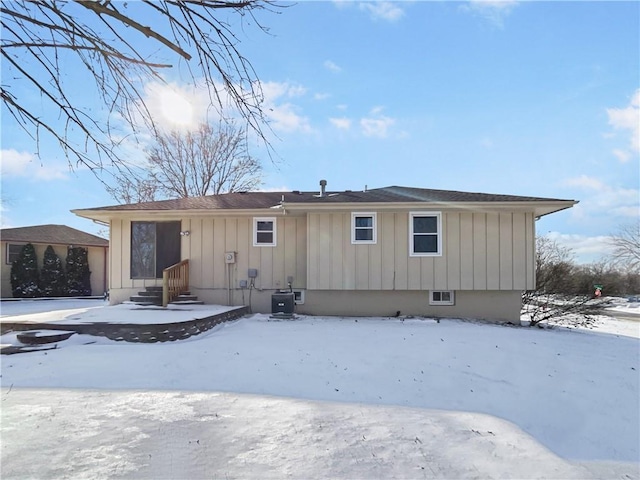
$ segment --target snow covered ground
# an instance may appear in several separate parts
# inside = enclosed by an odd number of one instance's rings
[[[520,328],[453,320],[301,317],[290,321],[274,321],[267,315],[254,315],[218,327],[188,340],[163,344],[133,344],[75,335],[51,351],[2,356],[2,478],[392,478],[640,478],[640,322],[601,318],[593,330]],[[11,333],[2,337],[2,343],[14,343]]]
[[[157,306],[144,306],[128,303],[110,306],[106,300],[63,299],[49,300],[40,299],[32,301],[17,301],[1,302],[0,309],[0,318],[4,321],[16,321],[28,323],[44,322],[48,323],[53,322],[62,324],[95,323],[103,322],[114,323],[123,323],[156,324],[177,322],[207,317],[227,311],[234,308],[220,305],[171,304],[164,308]]]

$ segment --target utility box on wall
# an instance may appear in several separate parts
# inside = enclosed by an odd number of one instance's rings
[[[280,313],[281,314],[294,314],[294,294],[291,292],[287,292],[285,293],[276,293],[272,294],[272,314]]]

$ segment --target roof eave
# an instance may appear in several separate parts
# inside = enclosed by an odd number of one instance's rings
[[[248,209],[177,209],[149,210],[145,209],[133,210],[102,210],[98,209],[90,210],[71,210],[71,212],[81,217],[89,219],[108,222],[112,219],[135,217],[142,218],[158,218],[165,217],[169,218],[184,217],[223,216],[241,216],[254,215],[271,216],[284,213],[282,206],[276,205],[272,207]]]
[[[284,208],[289,211],[305,211],[356,210],[364,211],[369,210],[383,211],[396,210],[413,210],[440,209],[464,211],[480,211],[484,212],[497,211],[533,211],[536,218],[570,208],[579,202],[571,200],[530,201],[519,202],[447,202],[443,201],[425,202],[376,202],[330,203],[321,204],[313,203],[285,203]]]
[[[144,218],[166,218],[207,216],[219,216],[274,215],[292,213],[303,213],[317,211],[365,211],[369,210],[382,211],[441,209],[457,211],[476,211],[480,212],[503,211],[533,211],[536,218],[567,209],[579,202],[571,200],[534,201],[530,200],[519,202],[343,202],[311,203],[305,202],[297,203],[289,202],[264,208],[240,209],[208,209],[126,210],[79,209],[70,211],[81,217],[93,220],[108,222],[112,219],[133,217]]]
[[[536,219],[537,219],[550,214],[559,212],[570,208],[580,202],[578,201],[570,200],[571,201],[548,202],[550,203],[540,204],[536,207],[534,211]]]

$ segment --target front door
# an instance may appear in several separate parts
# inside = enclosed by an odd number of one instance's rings
[[[181,222],[132,222],[131,229],[131,278],[162,278],[162,270],[181,261],[181,243],[180,238]]]
[[[156,278],[162,278],[164,269],[181,261],[181,241],[180,236],[181,226],[181,222],[160,222],[156,224]]]

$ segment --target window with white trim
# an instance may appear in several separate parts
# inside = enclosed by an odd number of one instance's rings
[[[352,212],[351,231],[351,240],[352,244],[375,244],[377,241],[376,213],[364,213]]]
[[[24,245],[20,244],[7,244],[6,255],[6,264],[11,265],[19,256],[21,252]]]
[[[253,246],[276,246],[276,221],[275,217],[255,217],[253,220]]]
[[[454,291],[429,291],[429,305],[454,305],[455,302]]]
[[[441,212],[411,212],[409,220],[409,246],[410,256],[442,256],[442,239]]]

